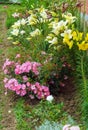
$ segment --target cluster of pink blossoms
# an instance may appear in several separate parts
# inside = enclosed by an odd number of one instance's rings
[[[39,73],[38,68],[39,66],[40,68],[41,64],[36,62],[30,62],[28,61],[26,62],[21,65],[17,64],[15,70],[15,74],[18,74],[16,75],[24,73],[29,73],[31,71],[36,75],[40,74]]]
[[[27,61],[28,62],[26,62],[21,65],[18,63],[13,62],[15,61],[11,61],[8,59],[7,58],[3,66],[4,75],[5,74],[9,74],[9,68],[13,67],[11,66],[15,67],[15,74],[19,75],[20,74],[25,73],[29,73],[31,71],[36,75],[40,74],[39,73],[38,68],[42,65],[40,63]]]
[[[3,66],[4,75],[5,74],[9,74],[9,69],[15,64],[14,61],[11,61],[8,59],[7,58]]]
[[[32,62],[28,61],[20,65],[18,62],[11,61],[8,59],[7,59],[4,64],[3,67],[4,74],[8,75],[8,78],[4,78],[4,82],[6,90],[8,89],[13,91],[16,92],[17,95],[24,96],[27,94],[32,100],[35,97],[39,98],[37,99],[48,98],[46,97],[50,95],[49,88],[46,86],[41,85],[39,82],[36,82],[36,79],[31,79],[34,80],[32,84],[29,79],[33,77],[29,77],[30,71],[34,74],[38,76],[39,74],[39,68],[41,65],[41,64],[36,62]],[[11,70],[12,72],[9,71]],[[19,81],[20,79],[20,83]]]
[[[14,78],[10,79],[10,80],[6,78],[4,79],[5,87],[5,88],[16,92],[16,94],[22,96],[26,95],[26,85],[24,84],[19,84],[17,80]]]
[[[5,88],[13,91],[16,92],[17,95],[23,96],[27,94],[29,94],[29,97],[33,99],[35,95],[38,99],[40,99],[45,98],[50,95],[49,90],[49,88],[45,86],[41,85],[39,85],[41,84],[37,82],[34,84],[32,84],[28,82],[25,84],[19,84],[17,80],[14,78],[10,79],[10,80],[6,78],[4,79],[5,87]]]
[[[39,82],[34,83],[36,84],[30,84],[28,81],[27,84],[26,84],[28,88],[28,91],[31,92],[35,95],[37,95],[35,96],[39,99],[45,98],[50,95],[49,88],[47,86],[39,85],[41,84]],[[34,97],[31,93],[30,98],[34,98]]]

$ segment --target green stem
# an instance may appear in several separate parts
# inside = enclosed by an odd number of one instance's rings
[[[84,94],[86,97],[87,93],[86,95],[87,91],[87,84],[85,75],[84,68],[84,54],[81,58],[81,70],[82,76],[84,87]]]

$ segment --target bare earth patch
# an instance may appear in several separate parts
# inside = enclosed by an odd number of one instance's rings
[[[5,26],[6,14],[4,13],[0,13],[0,112],[1,116],[0,123],[0,129],[5,130],[16,130],[16,122],[13,112],[12,107],[13,105],[11,101],[11,97],[9,95],[5,95],[5,91],[3,83],[3,79],[4,75],[3,77],[2,67],[4,62],[6,58],[6,52],[8,48],[10,45],[8,45],[8,42],[6,37],[6,33],[7,31]]]

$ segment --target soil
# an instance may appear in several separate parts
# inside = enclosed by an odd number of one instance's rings
[[[10,45],[9,45],[6,37],[6,33],[7,31],[5,25],[6,15],[5,13],[1,13],[0,11],[0,114],[2,117],[2,121],[0,118],[0,129],[5,130],[16,130],[16,121],[13,113],[12,106],[13,105],[11,101],[11,97],[6,95],[5,96],[5,91],[3,85],[3,79],[4,75],[3,77],[2,67],[4,62],[6,58],[6,52],[8,48]]]
[[[79,97],[78,93],[77,86],[74,85],[73,78],[66,80],[65,85],[65,86],[61,88],[60,92],[58,93],[58,97],[56,97],[56,101],[57,103],[62,102],[64,103],[64,109],[67,113],[73,117],[73,119],[74,119],[79,123],[80,123],[79,119],[81,116],[80,117],[81,114],[78,106],[80,105],[79,102]]]

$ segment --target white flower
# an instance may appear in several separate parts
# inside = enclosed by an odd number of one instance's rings
[[[13,39],[13,37],[9,37],[6,39],[11,40]]]
[[[37,9],[40,14],[40,15],[43,19],[47,19],[47,13],[46,13],[48,10],[42,7]]]
[[[67,13],[65,16],[64,14],[62,15],[65,19],[66,18],[67,23],[71,24],[71,23],[75,22],[76,18],[74,15],[73,17],[71,13]]]
[[[13,31],[11,31],[11,34],[15,36],[18,36],[19,32],[19,30],[17,29],[13,29]]]
[[[52,40],[55,36],[51,33],[52,34],[48,34],[47,38],[46,36],[46,41]]]
[[[55,98],[51,95],[47,96],[46,100],[50,102],[51,103],[54,99]]]
[[[72,125],[68,124],[64,126],[63,129],[64,130],[70,130],[70,126]]]
[[[69,128],[71,129],[69,130],[80,130],[79,126],[73,126]]]
[[[48,41],[49,43],[54,44],[58,44],[58,39],[59,38],[55,37],[53,39]]]
[[[48,24],[49,26],[49,28],[53,28],[58,25],[58,19],[55,20]]]
[[[15,18],[19,17],[19,13],[14,12],[16,13],[12,14],[13,17]]]
[[[37,24],[38,21],[36,15],[32,14],[28,17],[28,25],[33,25]]]
[[[15,28],[19,28],[21,24],[20,20],[18,20],[18,21],[13,24],[15,25],[12,25],[12,28],[17,29]]]
[[[26,24],[26,20],[24,19],[23,19],[20,21],[21,25],[25,25]]]
[[[22,30],[20,32],[21,35],[25,34],[25,32],[26,31]]]
[[[47,14],[45,10],[41,12],[40,13],[40,17],[41,15],[43,19],[47,19]]]
[[[5,95],[7,95],[7,91],[6,90]]]
[[[9,110],[8,113],[11,113],[11,110]]]
[[[63,37],[68,37],[70,40],[72,37],[72,30],[68,29],[69,30],[65,30],[63,34],[62,32],[61,35]]]
[[[64,126],[63,129],[64,130],[80,130],[79,126],[72,126],[69,124],[68,124]]]
[[[41,31],[38,29],[37,29],[29,34],[33,37],[37,36],[41,34]]]
[[[66,27],[67,22],[62,20],[59,22],[58,23],[58,27],[60,30],[64,27]]]
[[[57,23],[58,22],[54,23],[53,24],[53,28],[52,32],[56,34],[57,35],[58,35],[60,31],[66,29],[68,27],[66,26],[67,22],[62,20],[61,21]]]
[[[15,45],[19,44],[19,41],[16,41],[12,43]]]

